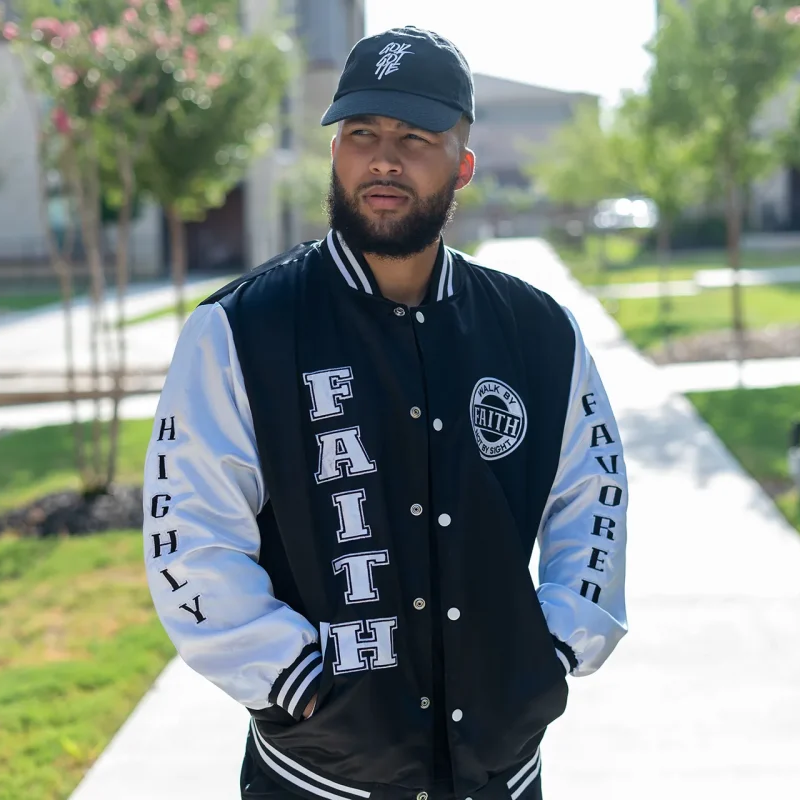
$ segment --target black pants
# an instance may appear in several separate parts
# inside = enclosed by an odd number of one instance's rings
[[[241,800],[298,800],[299,795],[292,793],[276,782],[262,770],[248,750],[244,757],[240,778]],[[541,773],[526,788],[519,800],[542,800]],[[409,797],[413,797],[413,793],[409,793]]]

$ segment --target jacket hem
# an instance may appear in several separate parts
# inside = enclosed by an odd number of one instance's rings
[[[314,800],[321,798],[328,800],[376,800],[398,796],[408,797],[412,791],[407,788],[395,787],[384,784],[356,784],[338,777],[330,777],[278,749],[259,731],[256,719],[251,719],[251,736],[255,752],[262,768],[268,775],[286,788],[290,792]],[[533,756],[493,777],[483,786],[469,793],[474,800],[502,798],[506,800],[525,800],[527,792],[541,772],[541,747],[539,746]],[[437,800],[436,793],[431,793],[430,800]]]

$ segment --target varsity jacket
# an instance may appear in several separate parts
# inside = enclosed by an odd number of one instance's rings
[[[428,799],[523,800],[540,767],[540,743],[546,728],[566,710],[566,675],[585,676],[597,671],[627,631],[624,595],[627,485],[620,435],[600,379],[573,315],[533,285],[486,267],[442,243],[425,299],[415,308],[384,298],[365,259],[332,230],[324,240],[300,245],[219,290],[192,313],[181,334],[159,403],[145,465],[145,558],[150,591],[162,624],[185,662],[251,711],[248,749],[267,775],[293,793],[317,800]],[[541,549],[537,582],[530,570],[536,541]],[[316,695],[311,716],[302,713]]]

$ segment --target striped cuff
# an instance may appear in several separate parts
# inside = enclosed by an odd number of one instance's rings
[[[301,719],[305,709],[318,690],[323,664],[319,644],[315,642],[305,646],[296,660],[287,668],[282,671],[274,683],[269,698],[271,702],[281,707],[297,721]]]
[[[571,647],[559,639],[555,636],[551,634],[555,647],[557,651],[557,655],[564,665],[567,673],[568,674],[577,669],[578,665],[577,657]]]

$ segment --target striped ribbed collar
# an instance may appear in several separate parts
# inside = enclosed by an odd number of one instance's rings
[[[338,231],[330,230],[325,239],[325,243],[335,264],[343,279],[351,288],[378,297],[382,297],[378,284],[363,254],[352,250]],[[440,239],[440,245],[426,295],[421,304],[440,301],[454,295],[454,270],[453,255]]]

